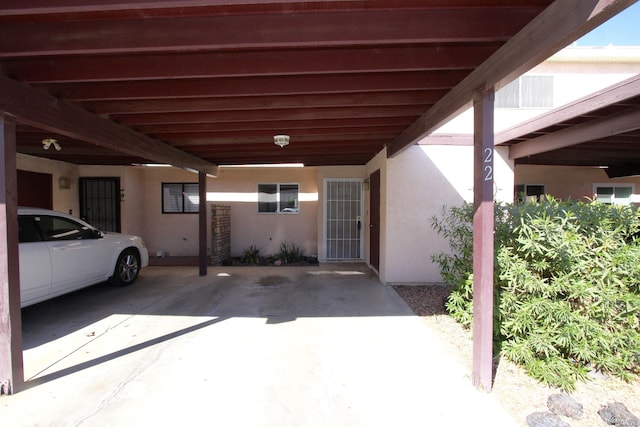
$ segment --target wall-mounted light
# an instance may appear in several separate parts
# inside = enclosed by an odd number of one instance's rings
[[[274,143],[282,148],[287,145],[289,144],[290,139],[289,135],[275,135],[274,138]]]
[[[125,201],[125,191],[124,189],[120,189],[120,201],[123,202]]]
[[[46,138],[42,140],[43,148],[44,150],[48,150],[52,146],[54,147],[56,151],[60,151],[62,148],[59,144],[57,140],[54,138]]]
[[[70,187],[70,179],[67,177],[62,176],[60,177],[59,178],[59,188],[62,189],[69,189]]]
[[[363,182],[363,186],[365,191],[369,191],[370,185],[370,180],[369,178],[365,178]]]

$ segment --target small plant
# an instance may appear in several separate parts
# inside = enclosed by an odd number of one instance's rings
[[[252,245],[249,247],[244,249],[240,261],[244,264],[251,264],[256,265],[260,264],[261,258],[260,253],[260,249],[254,245]]]
[[[280,251],[275,256],[276,259],[281,261],[284,264],[291,264],[300,262],[304,260],[304,254],[301,248],[297,247],[292,243],[288,246],[287,242],[283,242],[280,246]]]

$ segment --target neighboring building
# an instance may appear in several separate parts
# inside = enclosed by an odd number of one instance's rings
[[[433,134],[389,160],[383,150],[365,166],[315,167],[221,167],[218,178],[207,178],[207,203],[231,206],[231,255],[240,256],[245,248],[255,244],[263,254],[275,254],[283,242],[293,243],[323,261],[359,261],[368,263],[378,270],[381,282],[441,282],[437,266],[430,261],[433,254],[448,249],[446,242],[431,228],[431,217],[440,214],[442,207],[473,201],[473,180],[472,113],[465,112]],[[193,212],[197,202],[197,175],[174,167],[116,166],[80,166],[17,154],[18,169],[51,175],[53,209],[83,216],[87,213],[87,192],[93,184],[113,183],[111,204],[116,207],[113,226],[123,232],[142,235],[152,255],[161,252],[171,256],[196,256],[198,252],[198,216]],[[640,72],[640,48],[569,48],[561,52],[506,87],[496,95],[496,132]],[[495,199],[507,202],[513,201],[514,193],[522,191],[530,198],[546,193],[562,199],[592,197],[615,203],[638,202],[640,178],[610,179],[601,169],[543,166],[517,166],[508,158],[508,147],[497,147],[495,157]]]

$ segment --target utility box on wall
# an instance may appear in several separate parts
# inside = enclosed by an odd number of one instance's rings
[[[211,265],[222,265],[224,261],[231,259],[230,252],[230,228],[231,224],[230,217],[230,206],[218,205],[211,205]]]

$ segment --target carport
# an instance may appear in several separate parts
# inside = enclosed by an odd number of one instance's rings
[[[3,394],[19,390],[23,381],[16,209],[16,151],[79,164],[165,163],[199,172],[200,183],[220,165],[246,163],[300,162],[309,165],[365,164],[385,147],[392,158],[473,103],[475,107],[475,289],[474,384],[491,389],[492,357],[491,349],[493,261],[493,92],[631,4],[632,0],[529,0],[493,2],[389,0],[357,1],[226,1],[190,2],[56,0],[48,2],[8,0],[0,8],[0,62],[0,146],[3,159],[0,224],[1,259],[0,278],[0,383]],[[282,150],[273,146],[273,135],[287,132],[295,143]],[[65,149],[42,151],[42,140],[54,137]],[[200,232],[200,273],[206,274],[204,232]],[[204,228],[204,202],[200,203],[200,228]]]
[[[638,175],[640,171],[640,104],[640,76],[636,76],[592,94],[500,133],[496,134],[496,144],[510,145],[510,156],[518,164],[579,166],[602,167],[610,178]]]

